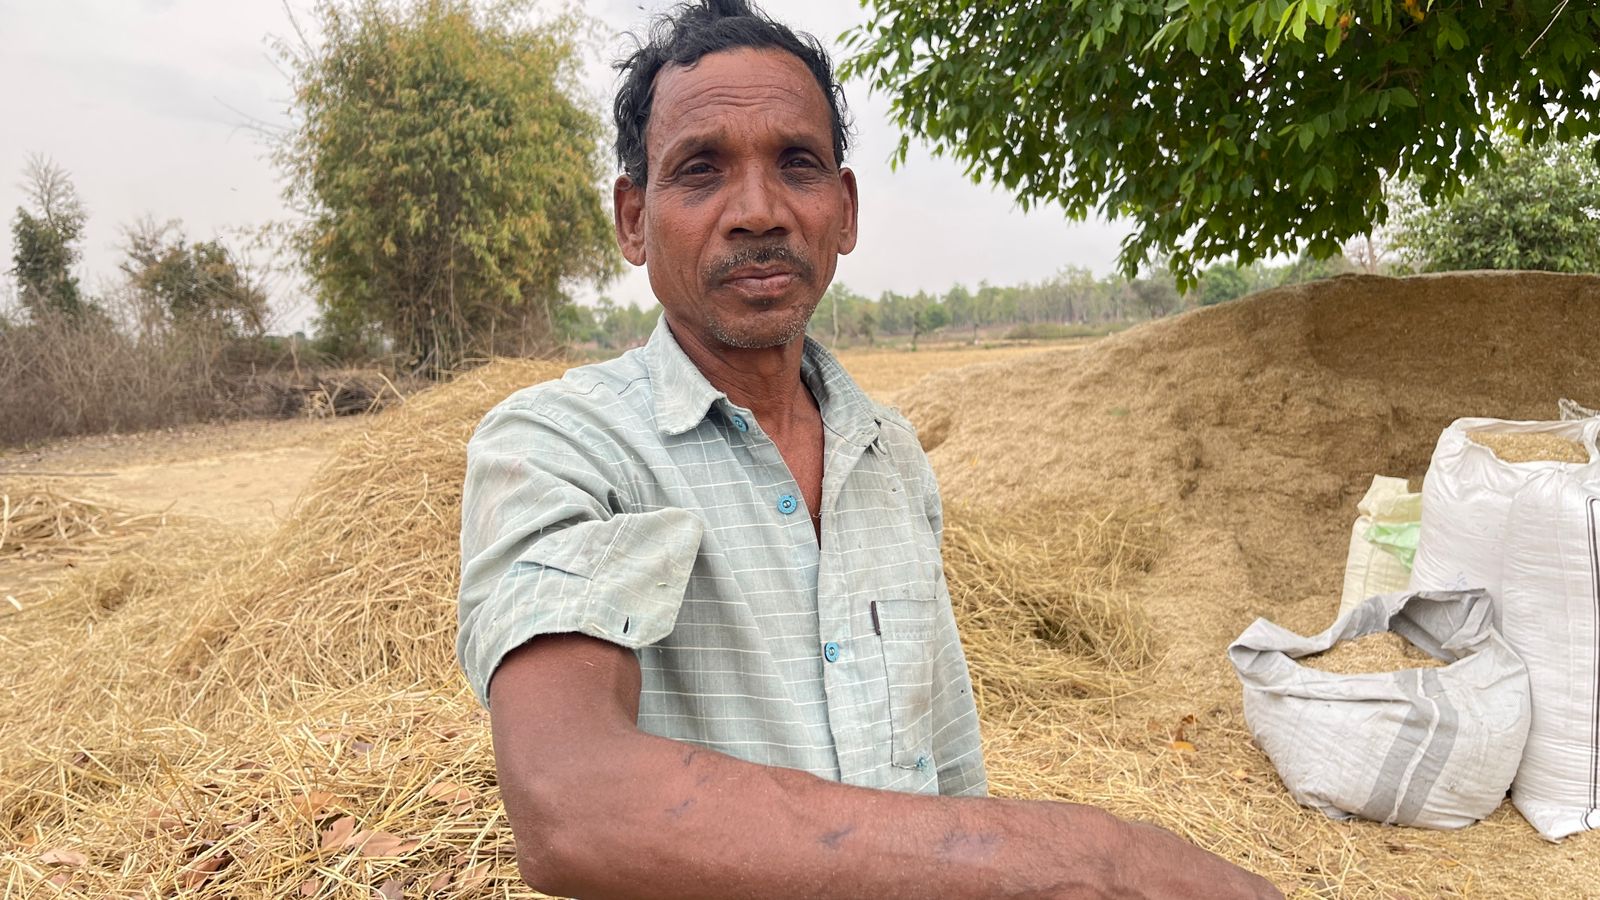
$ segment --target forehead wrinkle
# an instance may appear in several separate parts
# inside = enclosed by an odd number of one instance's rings
[[[803,147],[820,153],[832,148],[832,117],[818,89],[811,85],[773,78],[755,83],[719,83],[689,91],[690,85],[667,84],[668,89],[657,96],[658,112],[647,126],[646,147],[648,156],[661,158],[681,153],[687,148],[695,152],[731,142],[737,135],[760,131],[787,146]],[[772,108],[774,115],[763,116],[748,115],[752,109]],[[670,142],[663,146],[658,141],[664,137]],[[679,67],[678,72],[689,72],[689,67]]]

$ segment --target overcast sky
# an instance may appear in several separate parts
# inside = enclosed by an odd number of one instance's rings
[[[69,172],[89,213],[81,278],[96,293],[116,276],[124,227],[141,216],[181,220],[190,239],[224,238],[241,247],[244,233],[290,217],[260,129],[284,127],[289,90],[268,40],[291,33],[288,6],[309,25],[308,0],[0,0],[0,85],[0,207],[6,226],[0,234],[0,269],[11,268],[11,221],[23,198],[21,183],[28,155],[45,154]],[[868,95],[863,83],[845,85],[859,135],[849,161],[860,182],[862,231],[857,251],[840,262],[837,278],[859,292],[945,290],[953,283],[1009,283],[1041,279],[1070,263],[1109,273],[1125,228],[1098,222],[1070,223],[1057,211],[1022,213],[1008,195],[970,183],[957,165],[915,146],[906,166],[892,172],[886,161],[899,136],[888,120],[888,98]],[[603,56],[589,60],[585,81],[597,104],[608,101],[615,77],[604,63],[624,46],[622,35],[667,3],[605,0],[586,4],[607,37]],[[776,18],[817,35],[837,51],[837,36],[864,17],[855,0],[768,0],[763,6]],[[273,285],[280,332],[304,327],[316,311],[295,283],[281,278]],[[604,289],[619,302],[655,303],[641,269]]]

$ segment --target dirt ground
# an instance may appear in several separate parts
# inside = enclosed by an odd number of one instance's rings
[[[343,440],[364,428],[362,416],[340,418],[251,421],[212,424],[123,435],[103,435],[70,439],[24,450],[0,450],[0,492],[31,484],[43,486],[58,494],[92,501],[128,515],[159,514],[162,528],[229,528],[245,533],[266,534],[286,514],[325,460]],[[894,394],[931,372],[977,363],[1011,359],[1040,350],[1040,345],[969,346],[957,344],[930,344],[915,352],[898,349],[845,350],[840,358],[865,389],[889,403]],[[63,572],[93,560],[0,558],[0,615],[10,598],[13,607]],[[122,544],[107,547],[106,554],[114,553]]]

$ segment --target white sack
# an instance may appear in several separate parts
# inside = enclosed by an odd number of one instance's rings
[[[1538,474],[1522,488],[1512,506],[1507,528],[1500,609],[1502,634],[1528,665],[1534,714],[1527,747],[1511,794],[1517,807],[1545,839],[1557,840],[1571,834],[1600,827],[1600,683],[1600,517],[1600,472],[1593,466],[1564,471],[1551,469]]]
[[[1376,524],[1398,524],[1417,521],[1420,517],[1421,493],[1411,493],[1406,479],[1376,475],[1368,491],[1358,505],[1358,515],[1351,532],[1338,615],[1342,615],[1371,596],[1406,590],[1411,574],[1410,568],[1395,555],[1367,540],[1368,532]]]
[[[1561,422],[1521,422],[1482,418],[1462,418],[1451,424],[1440,436],[1424,482],[1421,537],[1408,588],[1413,591],[1485,588],[1496,598],[1500,596],[1504,533],[1513,497],[1526,481],[1538,472],[1600,465],[1551,462],[1506,463],[1486,447],[1469,440],[1468,433],[1480,430],[1504,433],[1546,433],[1584,443],[1594,461],[1594,439],[1600,420]]]
[[[1437,828],[1459,828],[1477,821],[1498,807],[1515,775],[1529,727],[1529,688],[1526,668],[1491,624],[1491,602],[1483,591],[1398,593],[1371,597],[1317,636],[1302,637],[1260,618],[1229,647],[1229,657],[1244,687],[1244,712],[1253,736],[1272,760],[1294,800],[1337,819],[1358,816],[1379,822]],[[1303,667],[1294,659],[1328,650],[1337,642],[1380,631],[1394,631],[1438,659],[1455,660],[1445,667],[1346,675]]]

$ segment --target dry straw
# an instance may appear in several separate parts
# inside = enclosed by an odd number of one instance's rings
[[[1442,425],[1463,414],[1535,418],[1534,397],[1600,396],[1583,336],[1600,332],[1600,280],[1360,280],[1280,293],[1141,328],[1083,350],[1036,356],[926,381],[902,397],[916,422],[945,436],[932,454],[947,496],[947,573],[979,695],[994,793],[1089,802],[1166,826],[1306,897],[1578,896],[1593,892],[1592,845],[1545,845],[1508,806],[1464,832],[1438,833],[1332,821],[1294,805],[1249,737],[1222,649],[1258,613],[1308,634],[1323,628],[1337,606],[1339,557],[1355,500],[1373,471],[1417,476]],[[486,722],[466,692],[452,658],[462,446],[483,411],[517,386],[555,376],[559,366],[498,362],[383,415],[342,449],[268,544],[151,543],[138,575],[83,575],[27,611],[0,620],[0,897],[224,897],[523,896],[495,783]],[[1522,379],[1480,370],[1481,342],[1495,344],[1494,361]],[[1440,347],[1421,354],[1395,334],[1439,336]],[[1477,330],[1507,324],[1491,343]]]
[[[0,488],[0,561],[9,557],[37,560],[83,559],[103,555],[110,545],[160,524],[160,514],[128,515],[92,500],[64,495],[43,485],[19,484]]]

